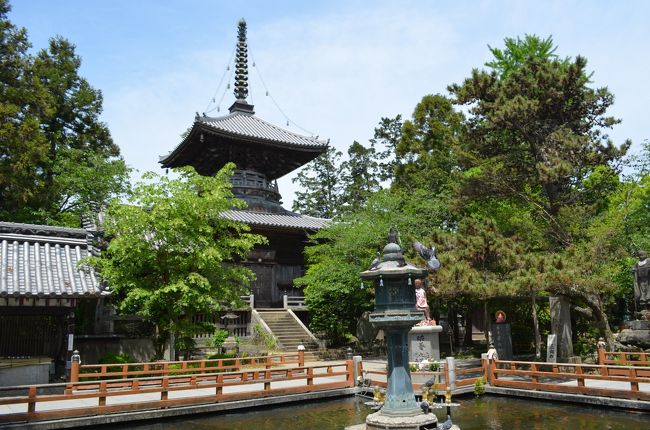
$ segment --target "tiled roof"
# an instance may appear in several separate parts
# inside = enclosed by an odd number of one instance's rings
[[[313,137],[309,137],[296,134],[278,127],[263,120],[251,114],[236,111],[232,113],[221,117],[197,117],[197,121],[202,123],[216,130],[243,137],[265,140],[283,144],[288,144],[312,147],[323,147],[328,144]]]
[[[0,297],[74,298],[101,295],[100,285],[92,268],[78,267],[78,262],[89,255],[92,250],[87,230],[48,226],[0,222]]]
[[[267,213],[263,213],[241,210],[232,210],[223,213],[223,216],[228,219],[246,223],[251,225],[300,229],[317,230],[328,225],[332,220],[313,217],[287,212],[283,214]]]

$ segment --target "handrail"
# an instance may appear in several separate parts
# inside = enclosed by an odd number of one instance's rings
[[[450,383],[450,377],[446,367],[442,363],[440,370],[432,372],[431,371],[421,372],[411,372],[412,385],[414,392],[419,393],[424,382],[430,380],[433,376],[437,376],[437,381],[432,386],[436,392],[443,392]],[[456,376],[455,384],[457,388],[461,387],[474,385],[479,378],[485,378],[486,367],[483,365],[479,367],[465,368],[456,368],[455,374]],[[387,372],[382,370],[363,370],[364,378],[370,381],[370,385],[386,388],[387,384],[385,380],[387,376]],[[372,378],[373,375],[381,376],[383,379]],[[413,382],[414,379],[424,379],[424,381]],[[416,378],[419,376],[423,376],[423,378]]]
[[[2,387],[2,389],[27,389],[27,395],[10,397],[0,397],[0,405],[27,405],[27,412],[18,412],[0,413],[0,423],[23,421],[27,422],[138,410],[145,409],[204,404],[232,400],[237,400],[332,389],[351,388],[355,386],[353,361],[349,360],[342,364],[306,366],[210,373],[195,375],[162,376],[132,379],[122,379],[111,381],[100,381],[78,382],[74,391],[61,394],[38,394],[38,388],[53,388],[67,386],[67,384],[52,384],[15,387]],[[139,400],[130,397],[128,402],[107,402],[107,399],[119,396],[158,393],[160,398],[152,401],[150,396]],[[64,409],[48,410],[47,403],[57,401],[69,401]],[[192,396],[170,398],[170,392],[193,390]],[[305,380],[304,384],[293,386],[287,386],[286,381]],[[84,399],[96,399],[97,403],[90,406],[78,401]],[[280,382],[277,387],[271,385]],[[228,387],[230,392],[223,392]],[[263,383],[263,389],[258,388]],[[37,405],[41,406],[37,412]]]
[[[639,383],[650,383],[650,368],[626,366],[594,365],[586,364],[529,362],[497,360],[490,360],[489,382],[491,386],[555,392],[594,395],[608,397],[650,400],[650,391],[639,391]],[[609,386],[597,381],[610,382]]]
[[[601,365],[610,365],[635,366],[650,367],[650,353],[642,352],[629,352],[605,351],[604,348],[598,348],[598,363]]]
[[[240,370],[244,366],[259,366],[268,369],[274,366],[281,366],[291,364],[296,364],[304,367],[304,351],[296,351],[298,352],[279,355],[269,355],[256,357],[208,359],[165,362],[154,362],[80,365],[77,361],[72,363],[70,383],[75,384],[82,379],[88,379],[92,378],[96,380],[132,377],[162,376],[197,374],[201,374],[213,372],[234,371]],[[116,367],[120,370],[110,370]],[[75,389],[72,385],[68,389]]]

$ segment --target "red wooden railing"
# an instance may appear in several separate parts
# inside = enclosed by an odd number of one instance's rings
[[[349,360],[342,364],[254,369],[232,372],[204,373],[188,375],[163,375],[151,377],[83,382],[76,382],[72,391],[69,384],[53,384],[13,387],[0,387],[0,390],[19,390],[26,394],[9,397],[0,397],[0,423],[41,421],[149,409],[205,404],[334,389],[351,388],[355,386],[353,361]],[[46,394],[57,389],[66,389],[63,394]]]

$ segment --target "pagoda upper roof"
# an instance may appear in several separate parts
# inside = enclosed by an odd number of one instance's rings
[[[197,116],[189,133],[177,147],[159,160],[163,167],[179,167],[191,164],[201,174],[212,175],[228,162],[234,162],[238,168],[253,170],[264,174],[270,179],[276,179],[311,161],[327,149],[327,143],[316,138],[300,135],[273,125],[259,118],[252,113],[234,109],[232,113],[219,117]]]

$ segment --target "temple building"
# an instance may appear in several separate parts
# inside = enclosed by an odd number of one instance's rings
[[[245,210],[233,210],[223,214],[228,218],[246,223],[251,226],[253,232],[266,236],[268,244],[255,249],[244,264],[251,268],[258,276],[251,289],[255,308],[275,308],[283,306],[283,296],[303,295],[293,284],[293,279],[302,275],[304,268],[303,250],[307,242],[307,235],[323,227],[329,220],[300,215],[283,208],[276,180],[304,165],[326,151],[327,143],[316,138],[299,135],[269,123],[256,116],[252,105],[247,102],[248,90],[248,67],[246,33],[246,23],[242,20],[239,24],[234,87],[235,101],[229,109],[230,113],[220,117],[196,116],[190,131],[177,147],[159,160],[163,168],[193,166],[200,175],[213,175],[227,163],[234,162],[236,169],[232,178],[233,193],[249,205]]]

